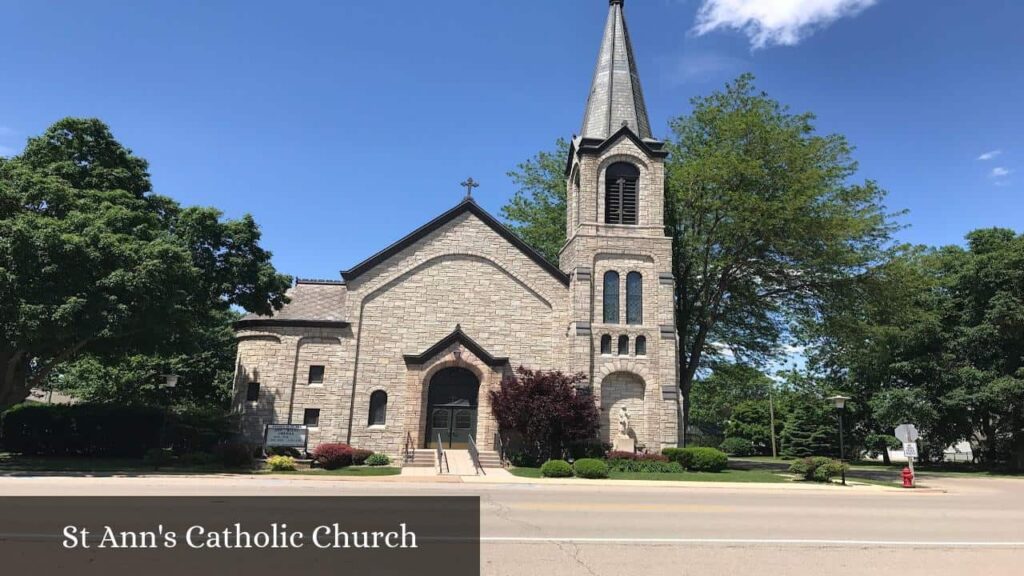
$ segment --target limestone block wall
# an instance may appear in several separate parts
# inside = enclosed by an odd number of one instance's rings
[[[241,331],[237,334],[238,352],[233,392],[233,408],[241,414],[241,434],[250,443],[261,443],[265,425],[270,424],[302,423],[305,408],[320,408],[320,426],[309,431],[309,444],[311,449],[321,442],[343,441],[348,412],[346,399],[350,390],[354,341],[350,329],[333,329],[275,327]],[[311,386],[307,383],[310,365],[325,365],[325,377],[322,385]],[[258,402],[246,402],[246,393],[249,382],[260,382],[260,395]]]
[[[401,424],[415,419],[409,411],[421,409],[422,398],[410,396],[406,386],[408,370],[403,357],[407,354],[420,354],[453,332],[457,325],[492,356],[508,357],[512,366],[522,365],[546,369],[567,369],[568,288],[473,215],[467,212],[348,284],[348,318],[352,319],[358,340],[352,444],[357,446],[396,455],[400,454],[408,431],[416,438],[419,431]],[[378,389],[388,392],[388,424],[383,428],[368,429],[369,394]],[[489,417],[481,406],[479,418]]]

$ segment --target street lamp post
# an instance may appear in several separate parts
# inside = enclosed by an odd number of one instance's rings
[[[161,375],[164,381],[159,384],[159,388],[162,390],[173,390],[177,385],[179,378],[177,374],[170,373]],[[166,423],[168,416],[169,406],[169,402],[165,402],[164,411],[162,418],[160,433],[159,446],[162,450],[167,433],[166,432]]]
[[[836,395],[828,399],[835,407],[837,411],[839,422],[840,456],[841,472],[842,484],[846,486],[845,465],[844,427],[845,404],[851,398],[841,395]]]

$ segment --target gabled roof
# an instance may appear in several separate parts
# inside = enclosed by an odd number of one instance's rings
[[[340,273],[346,282],[350,282],[401,251],[417,242],[446,224],[466,213],[471,213],[567,287],[569,283],[569,276],[522,240],[513,232],[477,204],[470,196],[454,207],[400,240],[352,268]]]
[[[642,139],[652,138],[652,133],[631,43],[624,15],[623,0],[611,0],[609,14],[603,37],[581,132],[583,138],[607,139],[622,126],[628,126]]]
[[[470,351],[489,366],[495,367],[507,365],[510,360],[506,357],[494,357],[462,331],[461,325],[457,325],[452,333],[422,353],[417,355],[408,354],[403,356],[406,364],[415,365],[422,365],[434,358],[454,343],[458,343]]]
[[[628,126],[624,126],[606,139],[584,138],[577,138],[571,143],[566,163],[565,172],[567,176],[572,169],[574,156],[585,153],[592,154],[601,154],[610,146],[622,138],[627,138],[650,157],[667,158],[670,154],[665,148],[665,143],[654,139],[641,140]]]

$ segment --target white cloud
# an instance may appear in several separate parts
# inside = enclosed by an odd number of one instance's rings
[[[990,176],[995,179],[1003,178],[1009,176],[1013,171],[1004,167],[996,167],[991,171]]]
[[[998,150],[993,150],[980,155],[978,158],[979,161],[988,161],[993,159],[997,157],[1002,154],[1002,150],[996,149]]]
[[[754,49],[763,48],[770,45],[795,45],[816,30],[822,28],[843,17],[855,15],[876,4],[879,0],[704,0],[697,14],[695,30],[699,36],[720,29],[732,29],[741,31],[747,35]]]

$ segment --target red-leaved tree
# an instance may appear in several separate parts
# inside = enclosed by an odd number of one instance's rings
[[[599,429],[599,414],[592,397],[579,391],[579,384],[586,380],[584,374],[568,375],[558,371],[535,371],[520,367],[515,374],[504,379],[499,390],[492,390],[489,394],[493,414],[504,439],[514,438],[518,447],[518,457],[525,463],[541,463],[552,458],[561,458],[573,443],[596,439]]]

